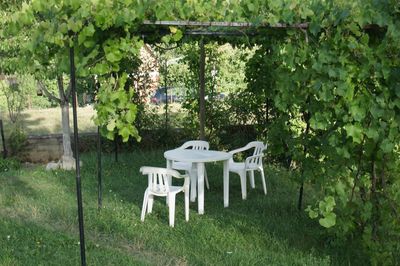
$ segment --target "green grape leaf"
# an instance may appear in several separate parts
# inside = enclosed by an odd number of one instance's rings
[[[378,131],[374,128],[368,128],[365,133],[367,137],[374,140],[375,141],[377,141],[379,139],[379,135]]]
[[[393,151],[394,146],[394,142],[393,144],[389,139],[384,139],[380,145],[380,149],[385,153],[389,153]]]
[[[334,213],[329,213],[323,218],[319,219],[319,224],[324,227],[327,228],[333,227],[336,223],[336,214]]]
[[[112,131],[114,130],[116,126],[116,122],[114,118],[113,120],[111,120],[108,122],[107,127],[106,127],[108,131]]]
[[[348,136],[352,137],[353,141],[354,142],[360,144],[362,140],[363,132],[363,130],[361,126],[356,124],[348,124],[344,126],[344,130],[345,129]]]
[[[350,113],[352,116],[354,120],[359,122],[363,120],[365,117],[366,113],[366,109],[364,107],[357,104],[352,104],[349,109]]]
[[[314,219],[318,217],[319,215],[318,216],[318,211],[312,209],[311,206],[308,206],[305,211],[308,212],[309,217],[312,219]]]

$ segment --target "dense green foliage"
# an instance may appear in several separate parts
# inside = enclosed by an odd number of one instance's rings
[[[206,106],[205,115],[206,139],[214,145],[222,148],[227,143],[233,145],[243,145],[245,140],[242,141],[238,140],[232,135],[226,138],[227,128],[231,126],[244,125],[248,125],[252,122],[240,115],[237,109],[241,109],[240,100],[236,95],[246,87],[246,83],[244,79],[245,71],[245,64],[247,60],[255,51],[244,47],[233,47],[229,44],[221,45],[212,40],[204,40],[205,44],[205,102]],[[200,49],[198,40],[187,41],[174,50],[178,63],[170,66],[168,72],[168,84],[179,87],[183,90],[184,100],[182,103],[183,110],[187,118],[183,119],[181,124],[194,138],[198,138],[199,126],[199,58]]]
[[[107,137],[113,138],[116,132],[126,141],[131,136],[138,138],[136,130],[131,124],[136,114],[136,109],[124,103],[114,103],[115,97],[100,97],[101,92],[104,95],[110,94],[110,87],[116,96],[126,93],[126,97],[132,97],[131,89],[125,87],[127,73],[130,73],[137,64],[136,58],[142,42],[139,38],[131,33],[135,24],[135,11],[128,12],[129,3],[115,2],[97,2],[95,9],[92,2],[68,1],[64,2],[32,1],[31,5],[23,4],[21,12],[14,16],[14,23],[11,30],[18,30],[29,29],[32,35],[23,50],[29,54],[30,60],[40,68],[50,65],[56,76],[69,73],[69,61],[70,47],[74,49],[77,73],[78,77],[93,79],[95,74],[99,85],[99,100],[96,107],[103,110],[113,108],[114,114],[97,116],[96,124],[103,126]],[[116,116],[121,117],[116,128],[114,125]]]
[[[248,64],[248,74],[249,88],[242,94],[253,95],[246,98],[252,114],[264,125],[259,132],[269,139],[271,155],[291,159],[300,176],[299,181],[311,183],[322,193],[315,195],[319,200],[316,205],[307,208],[310,218],[319,218],[319,223],[335,235],[338,242],[345,239],[362,239],[364,248],[370,255],[373,263],[397,264],[400,253],[400,196],[399,191],[400,181],[398,144],[400,139],[400,99],[399,95],[400,43],[399,4],[394,1],[379,4],[372,2],[357,2],[340,5],[316,5],[311,7],[315,16],[310,22],[309,31],[287,30],[286,34],[257,40],[262,46]]]
[[[8,27],[12,19],[12,14],[16,12],[20,6],[22,1],[16,0],[14,1],[1,1],[0,4],[0,75],[5,74],[14,74],[22,64],[20,57],[20,46],[23,42],[26,36],[26,32],[21,32],[14,34],[10,35],[5,32]]]

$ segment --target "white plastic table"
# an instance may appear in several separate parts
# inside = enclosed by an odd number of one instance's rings
[[[172,161],[177,161],[193,163],[197,164],[198,200],[198,214],[204,214],[204,164],[207,162],[223,161],[224,168],[223,173],[223,193],[224,207],[228,207],[229,203],[229,171],[228,167],[229,159],[233,156],[229,153],[220,151],[208,150],[202,150],[180,149],[175,149],[164,152],[164,156],[167,161],[167,168],[172,168]]]

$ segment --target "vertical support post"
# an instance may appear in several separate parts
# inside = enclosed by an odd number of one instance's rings
[[[76,172],[76,188],[77,194],[78,214],[80,241],[81,266],[86,266],[85,245],[84,230],[83,213],[82,198],[81,185],[80,170],[79,145],[78,131],[77,114],[77,106],[76,81],[75,72],[74,51],[74,47],[70,47],[69,55],[70,59],[70,76],[71,88],[73,111],[73,115],[74,137],[75,154]]]
[[[299,212],[302,208],[303,192],[304,183],[303,181],[299,190],[298,207],[297,205]]]
[[[168,98],[168,86],[167,88],[168,82],[168,66],[167,59],[165,59],[164,72],[164,80],[165,94],[166,98],[165,109],[165,129],[167,133],[168,131],[168,103],[169,105]]]
[[[114,139],[114,144],[115,158],[115,162],[118,162],[118,136],[119,135],[115,134]]]
[[[201,140],[205,140],[205,53],[204,42],[203,37],[200,42],[200,60],[199,64],[200,68],[199,73],[199,103],[199,110],[200,130],[200,138]]]
[[[0,127],[1,135],[3,150],[3,158],[4,160],[7,156],[7,151],[5,143],[5,138],[4,133],[3,122],[4,121],[0,120]]]
[[[97,136],[97,160],[98,168],[97,166],[98,186],[98,209],[101,210],[102,206],[102,171],[101,152],[101,140],[100,127],[98,127]]]

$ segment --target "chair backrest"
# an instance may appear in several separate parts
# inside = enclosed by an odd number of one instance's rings
[[[207,141],[197,140],[191,140],[193,141],[188,141],[183,144],[183,145],[178,148],[181,149],[185,149],[202,150],[208,150],[209,148],[209,143]]]
[[[150,167],[144,166],[140,168],[140,172],[145,175],[147,174],[148,176],[148,187],[153,193],[160,194],[167,194],[169,191],[169,184],[168,180],[169,176],[178,177],[180,177],[180,173],[175,170],[163,168],[155,167]]]
[[[254,141],[247,144],[246,147],[250,148],[254,148],[253,156],[257,156],[257,157],[252,158],[248,160],[249,165],[255,165],[260,166],[262,163],[262,157],[264,156],[259,156],[257,155],[263,155],[263,151],[267,148],[267,145],[260,141]]]
[[[262,154],[264,150],[265,150],[267,145],[264,145],[264,143],[260,141],[254,141],[249,143],[250,144],[254,147],[254,150],[253,155],[258,155]]]

